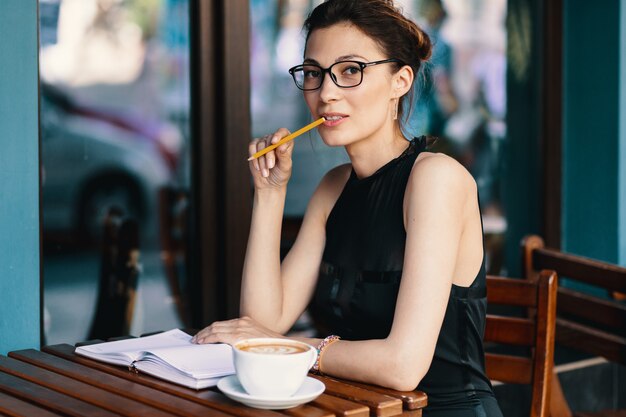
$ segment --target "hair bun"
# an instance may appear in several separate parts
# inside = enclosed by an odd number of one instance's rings
[[[421,61],[426,61],[431,58],[432,52],[432,43],[429,36],[421,29],[415,26],[416,32],[415,34],[417,42],[416,43],[418,56]]]

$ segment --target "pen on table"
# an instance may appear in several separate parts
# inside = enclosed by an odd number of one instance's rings
[[[267,153],[281,145],[312,129],[323,123],[326,119],[322,117],[317,120],[290,134],[282,139],[276,143],[265,148],[257,152],[247,159],[249,161],[255,159]]]

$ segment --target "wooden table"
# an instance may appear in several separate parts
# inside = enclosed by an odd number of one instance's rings
[[[426,395],[420,391],[403,392],[326,377],[314,376],[325,383],[326,391],[314,401],[291,409],[274,411],[251,408],[227,398],[216,388],[196,391],[143,374],[137,374],[122,367],[109,365],[75,355],[73,345],[62,344],[44,347],[41,351],[32,349],[11,352],[8,357],[0,355],[0,415],[36,417],[59,416],[148,416],[152,417],[169,416],[190,416],[301,417],[321,417],[344,416],[357,417],[380,416],[421,416],[427,401]]]

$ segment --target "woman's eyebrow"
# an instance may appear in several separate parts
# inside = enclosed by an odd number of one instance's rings
[[[355,54],[351,54],[347,55],[344,55],[336,58],[335,61],[336,62],[348,60],[352,60],[356,58],[359,58],[365,61],[368,61],[368,59],[362,56]],[[304,63],[308,63],[318,65],[320,65],[318,61],[314,59],[310,58],[305,58],[303,62]]]
[[[359,58],[364,60],[367,61],[367,58],[364,57],[356,54],[351,54],[347,55],[344,55],[337,58],[336,58],[335,62],[346,60],[351,60],[355,58]]]

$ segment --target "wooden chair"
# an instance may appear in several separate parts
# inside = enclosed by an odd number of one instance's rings
[[[556,274],[552,271],[541,271],[537,280],[533,281],[492,276],[487,276],[487,305],[500,305],[521,307],[523,311],[522,317],[516,317],[488,314],[484,339],[487,344],[495,343],[529,348],[529,356],[522,356],[499,353],[486,353],[486,371],[490,379],[507,383],[531,384],[532,390],[530,417],[549,417],[549,409],[553,363],[557,280]]]
[[[626,268],[576,255],[568,254],[554,249],[546,248],[542,239],[534,234],[524,238],[522,242],[522,257],[524,273],[529,280],[535,280],[540,270],[547,268],[557,271],[561,284],[557,292],[558,303],[555,338],[557,344],[585,353],[603,357],[609,361],[626,365],[626,305],[618,301],[626,291]],[[555,389],[552,408],[553,417],[568,416],[572,415],[561,389],[558,378],[555,374],[553,385]],[[593,285],[606,294],[604,297],[581,292],[563,286],[564,278],[575,282]],[[602,412],[574,414],[578,416],[597,416],[626,417],[626,410],[610,410]]]
[[[118,208],[112,206],[108,211],[103,225],[104,229],[101,254],[98,296],[94,317],[92,321],[89,338],[106,340],[110,338],[129,334],[134,308],[138,279],[141,269],[139,261],[139,233],[137,220],[131,219],[124,219],[122,211]]]
[[[191,327],[191,319],[189,285],[189,267],[190,263],[189,254],[189,218],[190,204],[188,191],[167,186],[159,189],[159,227],[161,250],[161,256],[171,295],[174,300],[178,316],[185,327]]]

